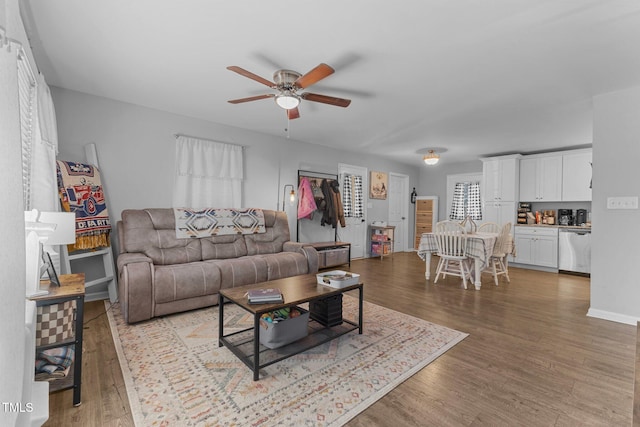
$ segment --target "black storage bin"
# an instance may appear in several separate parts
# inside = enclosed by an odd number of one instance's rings
[[[342,294],[338,294],[333,296],[317,300],[311,301],[309,305],[310,311],[310,318],[327,327],[336,326],[343,323],[342,316]]]

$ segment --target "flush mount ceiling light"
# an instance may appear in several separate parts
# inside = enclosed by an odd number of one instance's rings
[[[439,147],[428,147],[430,148],[419,149],[415,153],[423,156],[423,160],[426,165],[431,166],[435,165],[439,162],[440,154],[449,151],[445,148]]]
[[[300,102],[300,97],[288,91],[287,91],[275,96],[275,101],[277,105],[284,109],[288,110],[296,108]]]
[[[434,165],[438,163],[440,156],[436,154],[434,150],[428,150],[428,153],[423,156],[424,163],[427,165]]]

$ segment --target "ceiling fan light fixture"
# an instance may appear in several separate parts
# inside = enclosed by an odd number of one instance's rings
[[[426,165],[434,165],[438,163],[440,156],[436,154],[434,150],[429,150],[427,154],[423,156],[423,160]]]
[[[300,97],[290,92],[285,92],[275,96],[275,103],[282,108],[287,110],[296,108],[300,102]]]

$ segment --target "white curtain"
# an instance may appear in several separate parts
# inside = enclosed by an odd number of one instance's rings
[[[176,145],[175,176],[173,194],[173,207],[202,208],[209,207],[218,208],[242,208],[243,152],[242,146],[217,142],[180,135],[176,139]]]
[[[31,206],[41,211],[60,211],[60,204],[58,196],[56,168],[56,155],[58,150],[57,126],[54,106],[49,88],[42,74],[38,74],[36,85],[36,106],[37,110],[34,145],[32,153],[31,188]]]

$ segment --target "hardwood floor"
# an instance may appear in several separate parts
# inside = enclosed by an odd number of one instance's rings
[[[390,257],[352,261],[351,270],[360,274],[365,285],[365,300],[470,334],[467,338],[350,421],[347,426],[448,426],[505,425],[547,426],[582,425],[622,426],[632,424],[636,355],[636,327],[587,317],[589,305],[589,278],[510,268],[511,284],[501,278],[500,287],[495,287],[491,275],[484,275],[482,290],[463,289],[460,278],[450,277],[436,284],[424,280],[424,265],[414,253],[397,253]],[[50,396],[50,419],[45,426],[133,426],[125,388],[102,302],[86,303],[82,406],[73,408],[71,390],[55,393]]]

